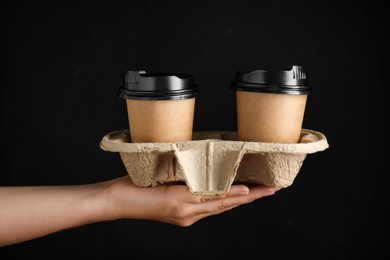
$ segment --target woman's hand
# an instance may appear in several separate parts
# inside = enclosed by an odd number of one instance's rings
[[[128,175],[105,182],[82,185],[0,187],[0,246],[12,244],[32,239],[62,230],[84,225],[91,223],[125,218],[130,219],[141,219],[164,222],[180,226],[189,226],[203,218],[220,213],[262,197],[274,194],[275,188],[260,185],[255,187],[249,188],[243,185],[232,185],[229,192],[222,196],[204,196],[192,194],[186,185],[161,185],[154,187],[139,187],[133,184]]]
[[[113,213],[112,219],[128,218],[139,219],[145,219],[163,222],[181,226],[189,226],[201,219],[209,216],[219,214],[243,204],[251,202],[262,197],[274,194],[278,189],[261,185],[250,188],[240,184],[232,185],[228,193],[224,195],[214,196],[205,196],[192,194],[186,185],[161,185],[154,187],[139,187],[134,185],[128,176],[125,176],[106,183],[106,200]]]

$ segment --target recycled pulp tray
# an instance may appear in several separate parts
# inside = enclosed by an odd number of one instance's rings
[[[302,129],[299,143],[293,144],[286,144],[237,141],[237,133],[226,131],[209,131],[193,132],[193,141],[158,143],[131,143],[131,138],[128,129],[107,133],[100,142],[101,149],[112,152],[118,152],[127,171],[134,184],[138,186],[154,186],[166,183],[179,182],[185,182],[193,194],[218,195],[227,193],[234,181],[263,184],[269,186],[285,188],[292,184],[300,169],[307,155],[327,149],[329,146],[325,135],[314,130]]]

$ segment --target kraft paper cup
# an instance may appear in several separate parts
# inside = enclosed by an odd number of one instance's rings
[[[193,123],[194,117],[195,101],[199,91],[198,87],[195,83],[192,75],[186,74],[161,73],[157,74],[148,74],[143,71],[136,71],[128,70],[125,75],[125,84],[120,88],[119,97],[126,99],[126,101],[131,139],[132,143],[159,142],[167,142],[188,141],[192,140]]]
[[[236,80],[232,82],[231,88],[236,90],[237,106],[237,130],[238,140],[243,141],[247,141],[277,143],[299,143],[307,99],[307,95],[311,93],[311,87],[308,86],[307,76],[302,66],[287,67],[283,70],[256,70],[249,72],[238,72]]]
[[[189,98],[191,99],[175,100],[155,100],[151,101],[147,100],[133,100],[129,99],[126,101],[132,142],[166,142],[187,141],[192,140],[193,123],[195,102],[195,98]]]

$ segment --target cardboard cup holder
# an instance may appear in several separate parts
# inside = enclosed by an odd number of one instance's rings
[[[154,186],[163,184],[185,182],[193,194],[212,195],[221,195],[227,193],[234,182],[261,184],[281,188],[285,188],[292,185],[307,155],[325,150],[329,147],[325,134],[312,130],[302,129],[299,143],[287,144],[237,141],[237,133],[228,131],[206,131],[194,132],[192,141],[157,143],[132,143],[128,128],[108,133],[101,139],[100,146],[104,151],[115,152],[119,153],[125,167],[134,184],[138,186]]]

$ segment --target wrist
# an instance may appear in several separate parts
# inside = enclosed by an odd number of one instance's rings
[[[128,181],[123,178],[119,178],[95,184],[93,188],[95,190],[93,198],[94,204],[95,217],[94,221],[109,221],[123,218],[127,218],[129,214],[129,200],[130,196],[129,195],[132,188],[131,186],[127,186]]]
[[[87,196],[85,200],[85,204],[84,207],[87,211],[89,216],[89,222],[91,223],[98,222],[107,221],[115,219],[112,209],[110,208],[111,204],[110,202],[109,195],[110,186],[107,181],[102,183],[91,184],[86,186],[89,191]]]

